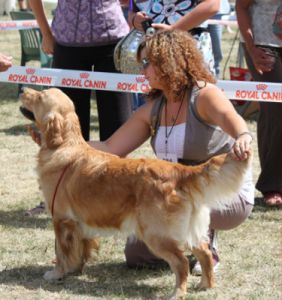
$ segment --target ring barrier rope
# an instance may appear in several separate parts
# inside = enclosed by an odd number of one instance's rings
[[[27,20],[5,21],[1,21],[0,24],[0,31],[17,30],[23,30],[39,28],[37,21],[30,19],[32,20]],[[49,24],[51,24],[51,22],[49,19]]]
[[[4,72],[0,72],[0,82],[19,84],[64,87],[84,89],[99,90],[124,92],[137,93],[147,93],[150,89],[148,82],[143,75],[136,75],[116,73],[95,72],[42,68],[25,67],[17,66],[13,66]],[[225,94],[229,99],[236,100],[272,102],[282,102],[282,83],[268,83],[249,81],[236,81],[218,80],[217,85]]]
[[[7,30],[23,30],[30,29],[39,28],[37,21],[32,19],[30,20],[19,20],[11,21],[13,20],[5,21],[1,21],[0,24],[0,31]],[[230,15],[221,17],[223,18],[218,20],[216,19],[212,19],[206,20],[207,24],[216,24],[228,26],[237,26],[237,22],[235,17],[234,19],[234,16],[228,16]],[[51,20],[48,20],[49,24],[51,24]]]

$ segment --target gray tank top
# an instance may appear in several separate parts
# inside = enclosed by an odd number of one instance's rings
[[[178,162],[187,165],[196,165],[204,162],[216,155],[229,152],[234,144],[234,139],[222,130],[220,127],[205,123],[198,114],[196,106],[197,96],[199,89],[194,87],[192,93],[188,93],[188,98],[190,98],[189,104],[187,110],[186,126],[185,131],[185,138],[183,155],[183,159],[178,159]],[[156,154],[155,146],[155,142],[158,129],[160,125],[160,117],[165,101],[163,97],[154,100],[154,102],[151,114],[151,144],[154,151]],[[254,204],[254,187],[252,177],[252,168],[250,166],[245,175],[242,187],[239,192],[239,196],[250,204]]]
[[[192,92],[187,110],[187,115],[185,133],[185,138],[183,156],[178,162],[191,165],[196,165],[206,161],[210,158],[216,155],[229,152],[234,142],[234,139],[224,132],[220,127],[205,123],[199,116],[196,108],[197,94],[199,90],[198,88],[194,88]],[[153,149],[155,152],[155,141],[156,133],[160,124],[160,118],[164,103],[164,98],[162,97],[153,101],[154,103],[151,114],[151,123],[152,129],[151,144]]]

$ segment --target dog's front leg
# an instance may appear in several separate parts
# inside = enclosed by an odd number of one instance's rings
[[[207,243],[202,243],[198,248],[194,248],[193,247],[192,252],[198,260],[199,261],[201,266],[202,272],[201,280],[197,287],[199,289],[205,289],[214,287],[214,280],[213,263],[212,254]]]
[[[84,240],[82,236],[81,230],[78,223],[70,219],[61,219],[57,220],[53,220],[54,230],[55,230],[56,242],[55,253],[56,251],[56,265],[54,270],[45,273],[44,278],[47,280],[57,280],[63,277],[67,274],[72,273],[81,273],[84,264],[86,259],[85,254],[85,245]]]
[[[63,270],[58,267],[60,266],[56,266],[53,270],[49,271],[48,271],[44,274],[43,278],[48,281],[55,281],[63,278],[64,274]]]

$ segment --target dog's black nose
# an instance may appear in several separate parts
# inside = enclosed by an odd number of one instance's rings
[[[22,114],[28,119],[32,121],[35,121],[35,118],[33,113],[24,107],[22,106],[21,105],[19,109]]]

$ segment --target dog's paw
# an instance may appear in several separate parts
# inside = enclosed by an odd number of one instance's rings
[[[180,289],[176,289],[174,292],[168,295],[163,299],[166,300],[173,300],[184,299],[186,294],[186,290],[184,291]]]
[[[208,282],[207,280],[201,280],[201,281],[196,287],[197,290],[204,290],[209,289],[214,287],[214,282],[212,281]]]
[[[59,280],[63,278],[63,274],[62,273],[55,269],[51,271],[48,271],[44,274],[43,278],[48,281],[54,281]]]

